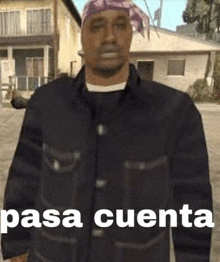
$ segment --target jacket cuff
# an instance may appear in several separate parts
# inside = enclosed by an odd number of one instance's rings
[[[4,240],[4,242],[2,242],[2,255],[4,260],[9,259],[11,258],[20,256],[25,254],[28,253],[30,244],[30,241],[28,240],[19,240],[7,239],[9,240]]]

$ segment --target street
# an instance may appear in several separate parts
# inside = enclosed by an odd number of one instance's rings
[[[215,227],[213,231],[213,236],[211,256],[211,262],[220,262],[220,133],[220,104],[197,104],[197,106],[200,111],[202,115],[205,131],[208,148],[210,163],[210,174],[211,182],[213,190],[214,208],[215,222]],[[25,110],[17,110],[9,108],[2,108],[0,111],[0,145],[1,143],[0,152],[0,206],[2,210],[2,205],[4,188],[8,172],[14,152],[16,145],[22,120]],[[1,256],[0,258],[0,262],[2,262]]]
[[[213,201],[215,221],[215,227],[213,231],[212,249],[211,258],[211,262],[220,262],[220,105],[210,104],[197,104],[197,106],[200,111],[202,115],[205,132],[207,143],[209,155],[210,165],[210,177],[212,186],[213,194]]]

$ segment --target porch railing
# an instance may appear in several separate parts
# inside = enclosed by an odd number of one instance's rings
[[[34,76],[36,77],[20,76],[11,76],[10,75],[8,83],[4,83],[0,81],[0,107],[1,109],[3,100],[7,101],[11,99],[12,97],[12,90],[17,89],[15,90],[22,91],[22,96],[29,98],[32,93],[40,86],[49,82],[53,80],[53,78],[49,77],[42,77]]]
[[[40,86],[49,82],[53,80],[54,79],[50,77],[34,76],[33,77],[27,76],[15,76],[14,78],[13,76],[13,81],[15,89],[22,91],[34,91]]]

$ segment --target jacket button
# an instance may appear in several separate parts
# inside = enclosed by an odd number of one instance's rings
[[[104,188],[106,186],[107,182],[106,180],[98,179],[96,181],[96,188]]]
[[[80,159],[81,155],[79,151],[75,151],[74,154],[74,158],[76,159]]]
[[[100,135],[105,135],[107,133],[107,129],[106,126],[102,125],[104,124],[99,124],[97,127],[97,133]]]
[[[96,237],[100,237],[103,236],[104,232],[103,229],[93,229],[92,232],[92,236]]]
[[[59,171],[60,167],[60,165],[59,161],[55,159],[53,165],[55,170],[58,171]]]
[[[138,164],[138,168],[141,170],[143,170],[147,167],[145,167],[145,164],[146,163],[142,162]]]

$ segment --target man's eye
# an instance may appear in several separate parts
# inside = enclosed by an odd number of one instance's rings
[[[115,26],[117,29],[125,29],[126,28],[126,24],[124,23],[116,23]]]
[[[103,28],[104,25],[102,24],[96,24],[92,26],[92,31],[98,31]]]

